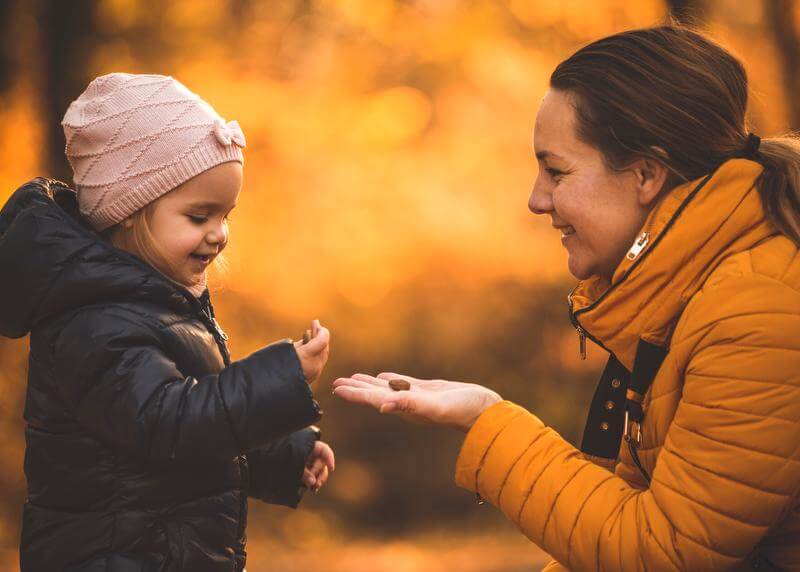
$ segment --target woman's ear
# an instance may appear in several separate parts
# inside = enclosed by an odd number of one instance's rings
[[[660,194],[664,188],[669,175],[669,170],[664,164],[648,157],[637,159],[630,168],[635,178],[639,203],[643,206],[648,206],[652,204]]]
[[[124,228],[129,229],[133,227],[133,222],[132,217],[128,217],[121,222],[121,226]]]

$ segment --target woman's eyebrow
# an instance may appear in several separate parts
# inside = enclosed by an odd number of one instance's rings
[[[563,160],[563,158],[556,154],[550,151],[545,150],[537,152],[535,155],[538,160],[545,160],[549,158]]]

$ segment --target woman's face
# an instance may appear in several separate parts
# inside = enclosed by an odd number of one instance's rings
[[[185,182],[156,201],[149,222],[152,237],[169,263],[169,276],[175,281],[188,287],[204,283],[206,270],[228,243],[228,216],[236,205],[242,184],[242,165],[237,162],[227,162],[212,168]]]
[[[562,242],[568,253],[568,266],[571,274],[581,280],[597,274],[610,280],[615,269],[634,241],[646,218],[652,197],[648,193],[643,194],[641,172],[636,170],[614,171],[607,167],[599,151],[578,139],[576,128],[576,116],[573,97],[566,91],[551,90],[545,95],[538,113],[534,130],[534,149],[540,169],[529,200],[529,208],[533,213],[550,215],[552,226],[562,234]]]

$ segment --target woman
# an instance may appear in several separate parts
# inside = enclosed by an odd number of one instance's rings
[[[704,36],[673,25],[618,34],[587,45],[556,67],[536,121],[533,142],[540,169],[528,205],[534,213],[549,216],[569,255],[569,271],[581,281],[569,297],[571,319],[584,346],[587,336],[611,354],[594,397],[580,452],[529,412],[478,385],[383,374],[376,377],[360,374],[334,382],[335,395],[413,420],[451,426],[467,432],[456,466],[456,482],[500,508],[529,538],[556,558],[547,570],[800,569],[800,239],[800,143],[796,138],[758,139],[746,125],[747,79],[740,61]],[[395,377],[410,383],[410,391],[396,391],[388,385]]]

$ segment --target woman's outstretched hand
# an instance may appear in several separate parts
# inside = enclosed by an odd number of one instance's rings
[[[394,413],[407,420],[418,423],[442,425],[452,427],[467,433],[482,412],[492,405],[502,400],[499,394],[481,385],[441,380],[421,380],[409,376],[392,373],[382,373],[375,377],[364,374],[355,374],[351,377],[337,379],[333,384],[333,391],[335,395],[349,402],[369,405],[383,413]],[[393,386],[406,389],[395,390],[390,385],[390,381]]]

